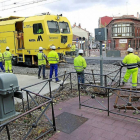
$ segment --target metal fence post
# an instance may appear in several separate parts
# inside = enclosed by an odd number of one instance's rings
[[[52,99],[51,103],[52,109],[52,115],[53,125],[54,131],[56,131],[56,127],[54,114],[53,101],[53,99],[51,89],[51,81],[49,79],[49,83],[50,95],[51,100]]]
[[[10,137],[9,129],[7,125],[6,124],[6,129],[8,137],[8,140],[11,140]]]
[[[105,87],[108,87],[107,86],[107,75],[104,76],[105,80],[104,78],[105,82],[104,80],[105,84]],[[107,94],[107,89],[105,88],[105,94],[106,92]]]
[[[121,79],[121,74],[122,66],[120,69],[120,74],[119,81],[119,85],[120,87]]]
[[[78,81],[78,85],[79,97],[79,109],[81,109],[81,105],[80,96],[80,85]]]
[[[109,89],[107,89],[108,99],[108,117],[109,115],[109,111],[110,113],[109,108]]]
[[[70,72],[70,79],[71,91],[72,93],[72,82],[71,77],[72,79],[71,74]]]
[[[91,70],[92,72],[94,84],[95,84],[95,79],[94,75],[93,70]]]

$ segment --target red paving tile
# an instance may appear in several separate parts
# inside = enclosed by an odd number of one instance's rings
[[[113,140],[117,135],[118,134],[111,132],[107,131],[105,132],[101,135],[104,139],[105,138],[109,140]]]
[[[117,135],[113,140],[133,140],[131,138],[121,135]]]
[[[118,134],[125,135],[128,131],[129,130],[122,128],[118,127],[114,129],[113,132]]]
[[[110,113],[110,116],[107,116],[107,112],[105,112],[89,108],[81,106],[81,110],[80,108],[79,110],[78,97],[77,97],[66,101],[62,102],[54,107],[55,116],[60,114],[63,112],[68,112],[77,115],[87,118],[88,118],[88,121],[87,121],[75,130],[70,134],[67,134],[63,132],[57,132],[48,140],[140,140],[140,123],[138,120],[132,119],[126,117],[113,114]],[[84,98],[83,96],[82,99]]]
[[[108,124],[104,124],[102,128],[104,130],[112,132],[116,127],[112,125]]]
[[[107,131],[104,130],[99,128],[93,127],[93,129],[89,132],[92,133],[93,135],[97,135],[100,136]]]
[[[138,126],[137,124],[131,123],[130,124],[126,124],[124,127],[124,128],[129,130],[136,131]]]
[[[120,128],[121,127],[125,126],[127,124],[125,122],[117,120],[115,120],[113,124],[111,125],[113,125]]]
[[[124,135],[131,138],[135,140],[135,139],[139,140],[140,136],[140,133],[138,133],[133,131],[129,131]]]

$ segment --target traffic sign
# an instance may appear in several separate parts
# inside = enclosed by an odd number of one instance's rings
[[[111,43],[111,40],[108,40],[108,43]]]

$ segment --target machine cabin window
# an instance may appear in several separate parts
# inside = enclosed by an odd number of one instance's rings
[[[60,29],[61,33],[70,33],[70,31],[68,23],[63,21],[64,22],[59,22]]]
[[[58,27],[58,22],[54,21],[47,21],[48,26],[50,34],[51,33],[60,33],[59,26]]]
[[[36,34],[43,34],[44,33],[43,28],[41,23],[37,23],[39,24],[33,24],[33,33]]]

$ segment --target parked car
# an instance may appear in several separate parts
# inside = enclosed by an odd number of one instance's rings
[[[102,50],[105,51],[106,45],[107,44],[102,44]]]

